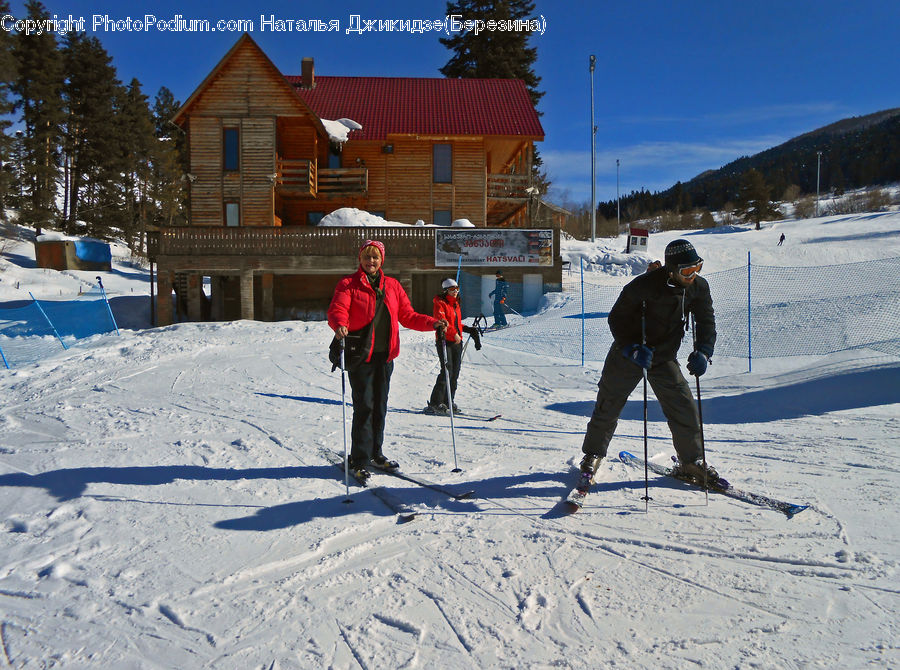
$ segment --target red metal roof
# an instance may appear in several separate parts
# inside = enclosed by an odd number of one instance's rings
[[[301,88],[301,76],[285,76],[301,97],[319,118],[331,120],[348,117],[362,125],[363,130],[351,132],[350,139],[384,140],[390,134],[527,136],[543,139],[544,132],[523,81],[510,79],[391,78],[387,77],[341,77],[316,75],[314,89]]]

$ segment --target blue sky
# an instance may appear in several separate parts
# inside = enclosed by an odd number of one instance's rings
[[[642,188],[660,190],[834,121],[900,106],[900,72],[897,37],[900,26],[900,3],[887,0],[835,1],[759,0],[702,2],[695,0],[572,3],[537,1],[535,12],[545,31],[531,38],[539,53],[535,68],[545,95],[539,106],[546,137],[539,147],[554,186],[550,199],[589,202],[591,166],[589,55],[597,55],[594,83],[598,200],[616,199],[616,159],[620,160],[619,189],[622,194]],[[318,75],[435,76],[450,57],[435,33],[347,33],[353,14],[366,19],[443,19],[446,3],[401,0],[377,3],[315,2],[133,2],[127,10],[124,2],[44,0],[51,16],[84,18],[88,32],[103,41],[123,82],[137,76],[150,98],[165,84],[183,102],[236,40],[240,32],[211,33],[91,30],[95,13],[115,21],[142,20],[149,13],[162,22],[174,19],[253,20],[253,37],[284,74],[299,74],[302,57],[314,56]],[[261,15],[281,20],[314,19],[340,22],[340,32],[262,32]],[[24,17],[23,2],[12,2],[13,16]]]

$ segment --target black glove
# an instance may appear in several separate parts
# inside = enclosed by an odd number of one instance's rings
[[[641,367],[648,370],[651,366],[653,355],[653,348],[642,344],[632,344],[623,346],[621,350],[622,354],[626,359],[630,360]]]
[[[707,370],[708,364],[707,355],[697,349],[688,356],[687,369],[690,374],[700,378]]]
[[[462,328],[463,332],[468,334],[472,337],[476,351],[481,349],[480,333],[477,327],[473,326],[465,326],[465,324]]]

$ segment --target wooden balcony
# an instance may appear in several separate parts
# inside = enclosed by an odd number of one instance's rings
[[[354,195],[365,194],[368,189],[368,168],[318,169],[316,161],[305,159],[288,159],[278,158],[277,166],[276,186],[283,197],[309,197]]]
[[[489,174],[487,177],[487,198],[495,200],[502,200],[522,202],[526,201],[528,197],[527,189],[530,184],[530,176],[517,174]]]

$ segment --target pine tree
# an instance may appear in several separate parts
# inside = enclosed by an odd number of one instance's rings
[[[181,106],[167,87],[161,87],[154,101],[153,118],[156,130],[157,143],[154,145],[152,159],[151,195],[155,205],[153,224],[160,226],[169,226],[183,223],[186,209],[184,202],[184,176],[187,172],[186,147],[184,131],[171,121]]]
[[[74,31],[67,36],[63,50],[65,68],[67,76],[63,91],[66,112],[64,145],[66,176],[66,228],[69,233],[76,233],[76,221],[80,218],[86,222],[89,234],[102,238],[109,237],[110,212],[105,211],[122,204],[109,180],[115,180],[124,166],[120,145],[123,140],[114,113],[114,101],[121,86],[116,78],[110,57],[97,39]]]
[[[22,170],[21,175],[23,197],[20,221],[33,226],[39,235],[43,226],[54,220],[57,215],[56,197],[60,173],[59,141],[62,118],[62,103],[61,92],[63,76],[62,59],[53,33],[16,34],[14,41],[13,52],[17,75],[11,90],[19,97],[15,109],[21,109],[24,131],[21,140]],[[28,19],[45,20],[50,17],[46,9],[38,0],[30,0],[26,5]]]
[[[122,188],[125,218],[122,225],[128,247],[134,252],[142,251],[148,222],[151,217],[151,189],[152,173],[151,162],[157,142],[155,124],[149,108],[147,96],[142,92],[140,82],[133,78],[124,92],[116,118],[119,125],[122,142],[121,150],[123,159]]]
[[[0,30],[0,167],[0,214],[0,218],[5,218],[5,208],[11,205],[15,194],[15,176],[13,170],[12,157],[15,139],[10,130],[13,123],[10,117],[15,108],[11,90],[17,77],[17,69],[13,49],[13,38],[12,33]],[[1,0],[0,5],[0,16],[7,15],[10,11],[10,4],[5,0]]]
[[[750,169],[744,176],[744,180],[741,189],[739,214],[746,220],[754,222],[756,229],[760,230],[760,222],[778,216],[779,212],[775,204],[771,201],[770,190],[762,174],[757,169]]]
[[[533,67],[537,59],[537,49],[528,46],[530,33],[524,30],[492,31],[485,30],[476,35],[473,31],[461,32],[449,38],[440,38],[441,43],[455,54],[439,72],[450,78],[506,78],[524,80],[535,108],[544,93],[537,89],[541,79],[535,73]],[[462,20],[505,21],[526,20],[534,17],[535,4],[529,0],[458,0],[447,3],[446,14],[460,16]]]

